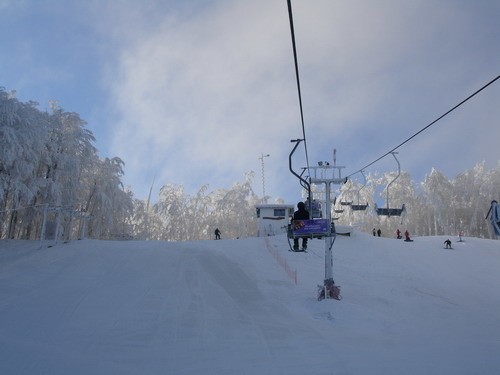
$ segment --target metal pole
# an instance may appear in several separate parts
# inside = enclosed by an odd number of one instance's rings
[[[361,170],[360,173],[362,174],[364,181],[364,183],[362,187],[358,190],[357,195],[357,204],[360,205],[360,191],[366,186],[367,182],[366,177],[363,170]]]
[[[42,247],[43,243],[43,242],[45,239],[46,223],[48,207],[48,204],[44,204],[43,207],[43,218],[40,236],[40,247]]]
[[[265,154],[261,153],[261,157],[259,159],[261,160],[262,174],[262,185],[263,195],[263,199],[267,204],[267,201],[265,193],[265,183],[264,164],[264,158],[266,157],[270,157],[270,154],[263,155]]]
[[[327,280],[333,280],[333,262],[332,249],[330,245],[330,237],[325,235],[325,286]],[[329,221],[329,225],[331,225],[331,207],[330,196],[331,182],[325,182],[325,186],[326,190],[325,194],[326,202],[325,207],[326,213],[326,217]]]
[[[396,158],[395,154],[399,153],[397,152],[391,152],[392,155],[396,161],[398,165],[398,175],[388,184],[386,189],[387,191],[387,210],[389,210],[389,188],[392,184],[394,182],[397,180],[401,173],[400,163],[398,159]]]
[[[60,234],[61,216],[61,207],[57,207],[59,208],[56,208],[56,228],[54,241],[54,245],[58,243],[59,238]]]

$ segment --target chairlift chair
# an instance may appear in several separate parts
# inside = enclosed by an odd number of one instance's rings
[[[288,243],[291,251],[295,251],[292,243],[294,239],[306,238],[311,239],[321,239],[324,237],[334,237],[336,233],[335,228],[333,221],[331,222],[327,219],[311,219],[307,220],[295,220],[290,224],[288,225],[287,236]]]
[[[361,204],[351,205],[351,209],[354,211],[365,211],[368,207],[369,206],[367,202],[366,204]]]
[[[309,210],[310,216],[309,220],[295,220],[290,224],[288,224],[287,237],[288,243],[291,251],[295,251],[292,244],[292,239],[306,238],[311,239],[315,238],[320,239],[324,237],[331,237],[330,248],[333,244],[336,234],[334,222],[321,217],[321,204],[315,200],[312,199],[311,187],[309,182],[303,177],[295,172],[292,167],[292,156],[298,146],[302,140],[298,139],[291,141],[296,143],[289,156],[289,169],[293,175],[299,179],[300,183],[308,192],[307,205]],[[315,218],[316,215],[319,218]]]
[[[363,170],[359,172],[363,175],[364,181],[364,183],[362,187],[357,191],[357,204],[351,204],[350,206],[353,211],[365,211],[368,207],[369,206],[368,203],[364,204],[361,204],[359,203],[360,199],[360,191],[366,186],[367,182],[366,177]]]
[[[399,208],[380,208],[375,205],[376,209],[377,215],[382,216],[401,216],[403,212],[405,212],[406,211],[405,204],[403,204],[401,209]]]
[[[389,208],[389,188],[399,177],[401,173],[400,164],[398,160],[395,155],[398,152],[391,152],[398,165],[398,173],[396,177],[387,185],[386,190],[387,195],[386,202],[386,207],[384,208],[379,208],[375,203],[375,210],[378,216],[401,216],[404,211],[405,213],[405,204],[402,205],[402,208]]]
[[[335,197],[333,201],[333,211],[336,213],[343,213],[344,211],[344,209],[342,208],[335,208],[335,207],[337,204],[337,198],[339,197]],[[340,206],[342,206],[342,202],[340,202]]]
[[[315,199],[313,199],[310,205],[308,198],[305,202],[305,204],[309,211],[310,211],[311,215],[310,215],[312,219],[322,218],[323,216],[321,203]]]

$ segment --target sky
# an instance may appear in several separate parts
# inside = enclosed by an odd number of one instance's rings
[[[16,91],[18,99],[37,101],[44,110],[53,99],[66,111],[79,113],[95,136],[100,157],[120,157],[125,163],[124,183],[132,189],[137,198],[145,199],[153,184],[153,200],[161,187],[167,183],[181,185],[193,195],[206,183],[211,191],[243,181],[247,172],[254,171],[254,193],[263,196],[261,155],[271,155],[263,158],[265,194],[291,203],[300,198],[300,185],[288,169],[288,158],[293,145],[289,140],[303,137],[294,67],[288,12],[286,0],[112,1],[0,0],[0,86]],[[332,162],[334,148],[344,176],[351,175],[400,144],[500,74],[500,2],[493,0],[463,1],[377,1],[292,0],[303,106],[308,165],[316,165],[319,160]],[[483,161],[493,169],[500,161],[500,125],[500,80],[399,149],[400,166],[419,183],[433,167],[451,178]],[[397,167],[390,155],[366,169],[367,173],[396,171]],[[303,142],[292,159],[296,168],[307,166]],[[362,182],[359,172],[351,177]]]
[[[351,237],[339,236],[333,246],[333,274],[342,299],[317,300],[317,286],[324,282],[324,240],[310,240],[307,253],[290,252],[284,235],[260,238],[210,240],[189,242],[84,240],[65,243],[30,241],[0,241],[0,373],[21,375],[42,374],[85,374],[272,375],[387,375],[498,374],[500,370],[500,340],[499,241],[466,237],[464,243],[451,236],[453,250],[443,249],[446,237],[415,237],[413,243],[354,231]]]

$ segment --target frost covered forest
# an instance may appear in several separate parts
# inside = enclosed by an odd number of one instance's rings
[[[38,239],[42,236],[72,239],[83,237],[99,239],[142,239],[177,241],[210,239],[216,226],[221,229],[223,238],[233,238],[253,236],[258,232],[254,205],[268,200],[258,196],[252,189],[253,172],[246,173],[241,181],[229,188],[210,191],[208,185],[202,186],[195,195],[187,194],[182,186],[172,183],[164,184],[155,203],[134,198],[132,191],[123,185],[122,178],[125,172],[125,162],[118,157],[101,158],[94,144],[95,138],[77,112],[66,112],[55,103],[51,103],[49,111],[41,111],[36,102],[20,102],[14,93],[0,87],[0,239]],[[415,183],[408,172],[403,172],[390,189],[391,206],[400,207],[405,204],[407,212],[404,217],[378,217],[373,211],[374,203],[385,204],[385,185],[395,177],[392,173],[367,175],[367,185],[360,191],[359,201],[371,205],[367,211],[353,212],[346,205],[343,213],[335,213],[339,223],[356,225],[367,232],[380,227],[384,236],[392,236],[397,227],[407,229],[414,235],[456,235],[460,232],[468,236],[489,237],[488,223],[485,219],[491,200],[500,198],[500,163],[492,170],[487,170],[483,162],[451,179],[433,168],[422,183]],[[336,209],[340,211],[340,202],[357,201],[361,184],[349,180],[339,191]]]

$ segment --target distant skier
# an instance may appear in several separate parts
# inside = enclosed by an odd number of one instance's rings
[[[401,231],[400,232],[399,227],[396,232],[397,238],[397,239],[401,239],[402,238]]]
[[[376,230],[374,227],[372,231],[374,237],[375,235],[376,237]]]
[[[445,249],[449,249],[453,248],[451,246],[451,241],[450,239],[446,239],[448,240],[444,241],[445,247]]]
[[[410,239],[409,231],[407,229],[404,234],[405,234],[405,241],[407,242],[411,242],[414,241]]]
[[[306,209],[306,205],[302,202],[297,203],[298,210],[294,212],[293,218],[292,221],[293,227],[295,227],[297,223],[295,223],[295,221],[300,222],[298,221],[305,220],[309,220],[309,213]],[[304,236],[302,239],[302,250],[306,250],[307,248],[307,243],[308,239]],[[295,251],[299,249],[299,240],[298,238],[294,238],[294,243],[293,248]]]
[[[381,229],[379,228],[377,232],[378,237],[381,237],[381,233],[382,233]]]
[[[222,238],[220,237],[221,233],[220,230],[217,228],[216,227],[214,234],[215,234],[215,238],[216,240],[220,240]]]

